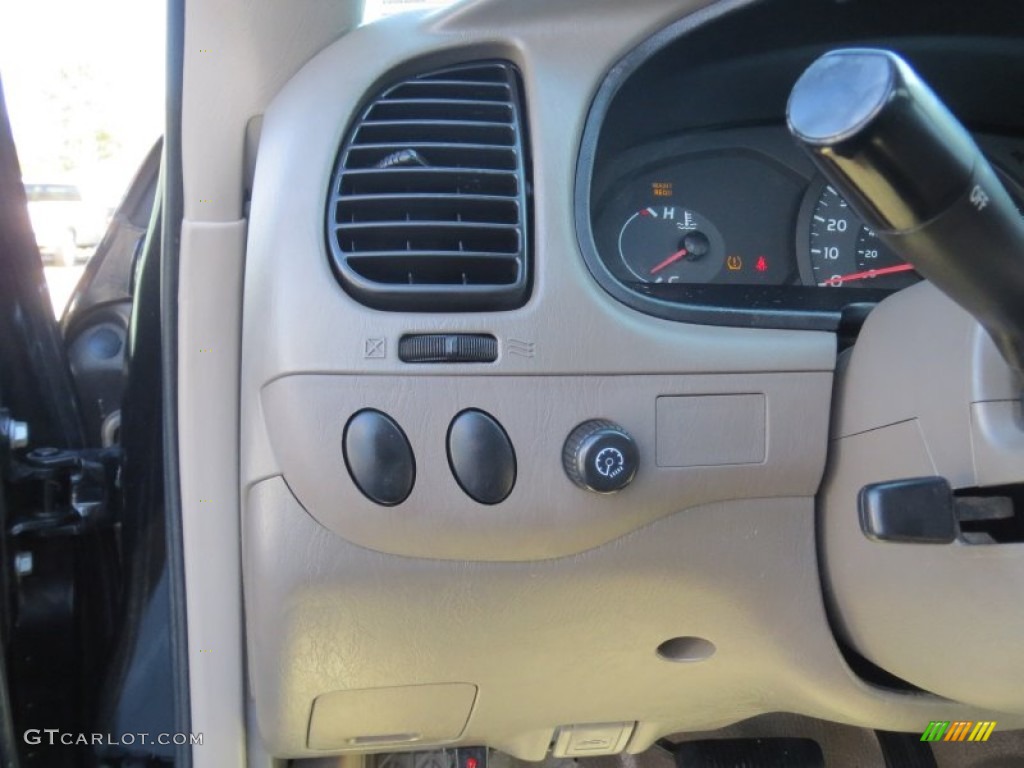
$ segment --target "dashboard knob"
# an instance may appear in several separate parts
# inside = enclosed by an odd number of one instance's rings
[[[570,433],[563,447],[563,466],[570,480],[578,486],[590,491],[604,494],[616,492],[626,487],[634,478],[638,465],[639,455],[636,443],[629,433],[620,426],[607,420],[595,419],[580,424]]]

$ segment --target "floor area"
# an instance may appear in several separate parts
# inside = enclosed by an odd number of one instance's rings
[[[814,739],[822,749],[827,768],[908,768],[897,763],[887,763],[874,731],[790,714],[771,714],[750,719],[717,731],[677,734],[664,741],[676,744],[693,740],[766,738],[783,736]],[[1024,768],[1024,731],[1001,731],[997,729],[986,743],[934,743],[932,749],[936,768]],[[666,749],[657,746],[642,754],[587,758],[579,760],[550,758],[540,763],[529,763],[492,751],[487,768],[705,768],[699,765],[677,765],[674,756]],[[404,755],[333,758],[291,761],[292,768],[456,768],[452,749],[428,753],[408,753]]]

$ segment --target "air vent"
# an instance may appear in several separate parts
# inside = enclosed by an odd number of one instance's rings
[[[327,218],[327,239],[335,270],[343,286],[354,298],[371,307],[388,310],[441,311],[505,310],[522,305],[528,293],[528,182],[519,80],[516,68],[505,62],[475,62],[414,77],[387,88],[366,107],[346,136],[333,178]]]

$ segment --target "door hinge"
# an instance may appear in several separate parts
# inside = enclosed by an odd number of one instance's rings
[[[45,447],[28,450],[28,429],[0,410],[0,463],[7,504],[0,550],[3,554],[5,591],[0,626],[6,640],[12,718],[19,728],[54,728],[78,734],[89,729],[103,679],[103,660],[109,656],[117,604],[120,594],[120,473],[121,451],[119,447],[72,450]],[[20,745],[22,765],[68,768],[85,763],[88,748]]]
[[[67,450],[52,448],[38,448],[28,452],[22,459],[9,462],[8,480],[16,490],[20,487],[25,491],[21,496],[23,503],[12,511],[8,532],[15,538],[31,533],[88,531],[110,526],[114,519],[119,487],[120,447],[95,449]]]

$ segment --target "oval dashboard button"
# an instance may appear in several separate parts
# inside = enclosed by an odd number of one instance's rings
[[[517,467],[514,449],[510,440],[501,425],[490,415],[480,410],[470,409],[459,413],[451,423],[448,433],[448,458],[451,469],[460,487],[474,500],[483,504],[498,504],[511,493],[515,483]]]
[[[412,490],[415,479],[415,462],[413,452],[404,432],[391,417],[377,410],[365,409],[352,416],[345,428],[343,439],[343,454],[350,475],[361,492],[369,499],[380,505],[393,506],[405,500]]]

